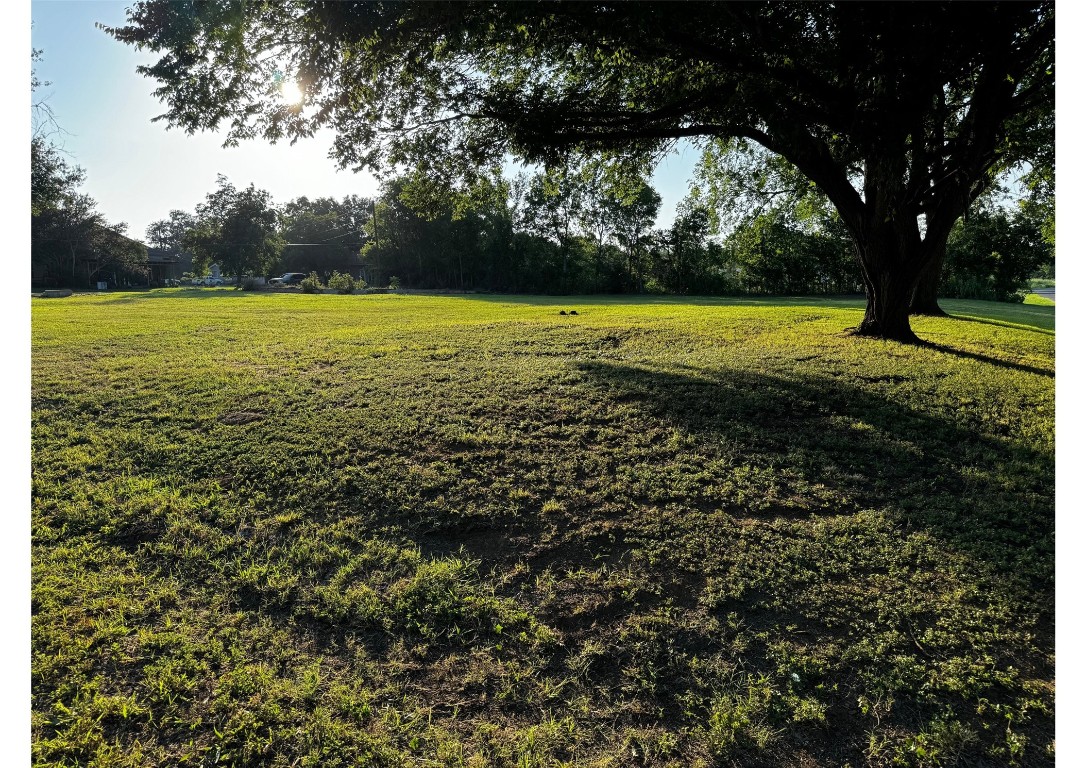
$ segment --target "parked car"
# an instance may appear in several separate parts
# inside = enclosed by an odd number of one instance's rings
[[[293,272],[288,272],[279,277],[272,278],[268,281],[269,285],[276,286],[298,285],[305,279],[306,275],[305,273]]]
[[[208,276],[202,279],[202,284],[206,286],[221,286],[224,284],[224,280],[220,277]]]

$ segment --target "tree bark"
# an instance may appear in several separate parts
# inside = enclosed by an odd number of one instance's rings
[[[887,270],[879,273],[867,284],[867,305],[864,318],[860,325],[855,331],[857,335],[881,338],[910,343],[919,343],[918,339],[911,329],[909,318],[910,302],[916,282],[903,276],[895,270]]]
[[[922,265],[922,243],[908,242],[895,236],[894,232],[884,229],[877,229],[872,235],[856,244],[867,296],[867,305],[863,322],[854,330],[857,335],[881,338],[910,343],[920,342],[909,325],[910,306]]]
[[[946,312],[938,305],[938,298],[946,247],[944,243],[936,252],[921,273],[914,292],[909,312],[914,315],[946,316]]]

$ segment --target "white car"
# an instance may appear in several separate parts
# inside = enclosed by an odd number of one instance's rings
[[[208,276],[203,278],[201,284],[207,286],[221,286],[225,283],[221,277]]]

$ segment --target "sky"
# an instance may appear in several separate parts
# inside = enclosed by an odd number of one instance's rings
[[[42,60],[34,65],[39,79],[52,82],[33,96],[45,98],[63,132],[53,138],[87,174],[82,190],[93,197],[109,222],[127,222],[129,237],[143,239],[148,223],[164,218],[174,209],[192,211],[215,186],[217,174],[225,174],[236,187],[254,185],[269,191],[277,204],[302,196],[375,195],[378,184],[370,174],[339,170],[327,155],[334,134],[327,131],[292,145],[284,141],[274,146],[258,139],[234,148],[222,148],[222,133],[203,133],[190,136],[179,130],[167,130],[164,122],[151,122],[166,109],[152,94],[156,82],[136,74],[137,66],[156,62],[155,53],[135,51],[95,27],[96,21],[114,27],[126,23],[125,8],[132,3],[109,0],[35,0],[31,5],[33,47],[42,51]],[[688,145],[663,161],[651,181],[663,198],[658,224],[665,227],[673,221],[675,206],[688,193],[688,179],[699,154]]]

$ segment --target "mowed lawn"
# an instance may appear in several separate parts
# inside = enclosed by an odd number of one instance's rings
[[[853,766],[1044,766],[1054,760],[1054,307],[944,301],[951,318],[914,320],[927,348],[850,337],[863,312],[859,301],[302,295],[168,290],[33,301],[33,760],[41,766]]]

